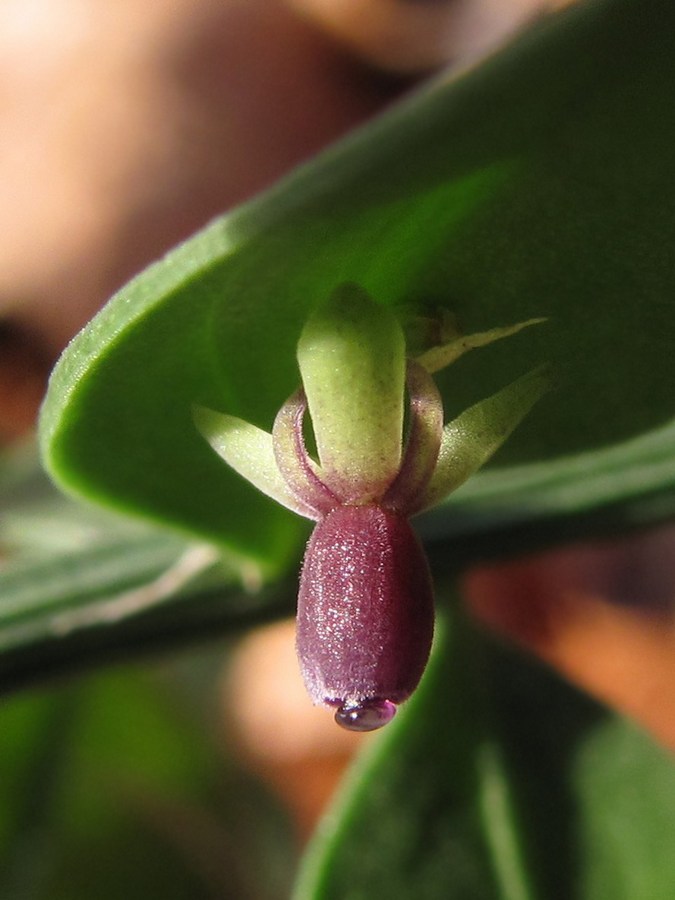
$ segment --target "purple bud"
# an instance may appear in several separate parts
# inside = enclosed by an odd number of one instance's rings
[[[315,703],[337,707],[336,722],[353,730],[371,730],[387,723],[394,715],[395,705],[406,699],[417,686],[427,661],[433,634],[433,591],[428,565],[423,550],[406,519],[398,513],[378,506],[341,506],[328,513],[317,525],[308,544],[301,576],[298,606],[297,650],[307,689]]]

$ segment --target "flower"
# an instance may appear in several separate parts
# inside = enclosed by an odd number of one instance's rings
[[[304,681],[312,701],[334,708],[336,721],[347,729],[368,731],[390,722],[399,704],[410,696],[423,674],[432,643],[434,615],[432,582],[425,554],[407,519],[439,502],[484,464],[550,386],[545,367],[535,369],[443,426],[443,405],[430,372],[449,364],[467,350],[510,335],[542,319],[449,340],[414,359],[406,358],[404,332],[392,311],[377,303],[358,285],[344,284],[310,316],[301,333],[297,352],[302,385],[279,409],[271,434],[237,418],[197,406],[195,424],[212,448],[236,471],[269,496],[295,512],[318,522],[307,545],[300,578],[296,645]],[[302,428],[308,410],[317,451],[316,460],[307,450]],[[404,444],[406,391],[409,417]]]

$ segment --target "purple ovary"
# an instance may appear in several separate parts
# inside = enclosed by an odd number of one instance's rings
[[[353,730],[371,730],[387,723],[395,713],[396,705],[409,697],[419,681],[427,661],[433,633],[433,600],[431,579],[423,550],[404,516],[379,506],[339,506],[318,523],[308,544],[300,582],[298,613],[297,647],[305,682],[315,703],[338,707],[336,722]]]

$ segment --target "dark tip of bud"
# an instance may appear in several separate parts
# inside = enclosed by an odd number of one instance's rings
[[[369,698],[357,704],[345,704],[339,707],[335,714],[335,721],[342,727],[348,730],[359,732],[369,732],[381,728],[392,720],[396,713],[397,706],[389,700],[376,698]]]

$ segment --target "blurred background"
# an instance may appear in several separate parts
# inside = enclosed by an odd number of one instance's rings
[[[3,0],[0,9],[0,442],[15,454],[28,445],[50,368],[68,341],[124,281],[214,217],[264,189],[295,166],[375,114],[441,67],[468,67],[529,21],[563,4],[536,0],[164,0],[145,5],[131,0]],[[222,641],[161,659],[27,690],[3,700],[0,715],[0,863],[5,857],[3,897],[116,897],[131,879],[139,896],[204,897],[286,897],[295,859],[354,750],[369,738],[340,732],[326,713],[310,706],[296,672],[292,622],[254,630],[240,641]],[[487,626],[528,647],[592,693],[638,719],[664,743],[675,748],[675,631],[672,619],[675,531],[666,526],[648,535],[595,546],[572,547],[531,560],[469,573],[465,581],[466,600]],[[61,835],[58,852],[53,846],[55,826]]]

